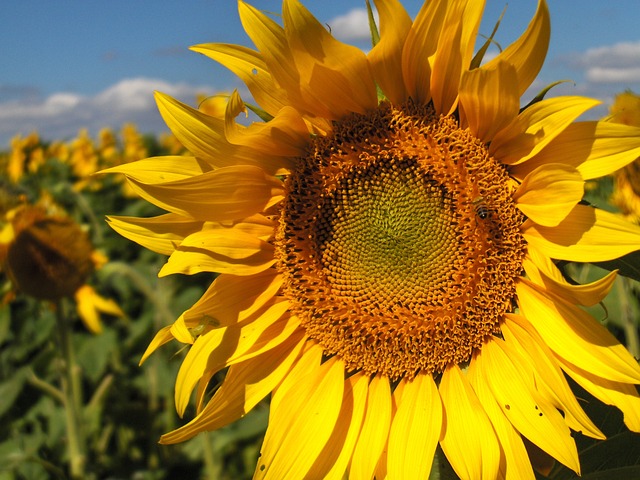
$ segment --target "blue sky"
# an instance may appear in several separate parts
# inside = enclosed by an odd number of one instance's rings
[[[153,104],[152,90],[160,90],[193,105],[196,94],[242,89],[241,83],[216,63],[188,50],[189,45],[213,42],[250,44],[239,23],[236,0],[113,0],[109,2],[93,0],[25,0],[1,2],[0,58],[0,149],[6,148],[11,137],[18,133],[26,134],[35,129],[47,140],[73,138],[81,127],[88,127],[93,135],[104,125],[119,129],[123,123],[133,120],[144,133],[166,130]],[[533,87],[536,91],[555,80],[568,79],[573,81],[557,88],[552,93],[586,95],[601,99],[606,104],[591,115],[597,116],[604,113],[614,94],[625,89],[640,90],[640,0],[548,0],[552,21],[551,45],[543,71]],[[305,5],[343,41],[367,48],[364,0],[306,0]],[[496,39],[504,47],[525,29],[536,8],[537,0],[511,0]],[[488,34],[506,4],[506,0],[488,0],[480,33]],[[249,0],[255,7],[274,12],[281,11],[281,0]],[[414,17],[423,0],[404,0],[405,7]]]

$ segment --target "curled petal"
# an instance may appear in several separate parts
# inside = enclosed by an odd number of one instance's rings
[[[577,169],[585,180],[597,178],[613,173],[640,157],[640,128],[606,122],[576,122],[570,125],[534,157],[522,164],[514,166],[510,172],[517,178],[524,178],[528,172],[542,164],[560,161]]]
[[[402,55],[402,72],[408,96],[418,103],[425,104],[431,99],[430,82],[432,69],[428,58],[436,53],[438,39],[441,31],[446,13],[446,2],[425,2],[414,20],[413,25],[407,36]]]
[[[581,262],[596,262],[616,259],[627,254],[640,249],[640,227],[624,220],[621,216],[598,209],[578,204],[571,211],[561,223],[554,227],[547,227],[528,221],[522,227],[524,238],[542,253],[553,259]]]
[[[567,301],[579,305],[592,306],[601,302],[609,293],[617,276],[617,271],[612,271],[604,277],[588,284],[570,284],[549,257],[541,254],[535,246],[529,245],[527,255],[522,263],[528,278],[538,285],[556,294]]]
[[[550,36],[550,17],[546,0],[540,0],[536,13],[522,36],[515,42],[511,44],[496,57],[486,64],[486,68],[493,68],[498,62],[503,61],[512,65],[516,68],[517,76],[518,96],[522,96],[537,76],[544,62],[548,48]]]
[[[254,149],[261,154],[276,154],[284,157],[299,156],[303,154],[304,149],[308,143],[310,135],[305,123],[299,113],[291,107],[284,106],[270,122],[256,122],[247,127],[238,125],[235,121],[235,117],[242,112],[246,112],[246,108],[238,93],[234,91],[231,95],[226,109],[224,129],[226,138],[231,144]]]
[[[304,341],[298,338],[293,339],[256,357],[230,367],[221,386],[199,414],[187,424],[161,437],[160,444],[171,444],[185,441],[203,431],[209,431],[220,428],[243,417],[271,392],[289,372],[293,364],[300,354]]]
[[[380,17],[380,29],[381,33],[380,40],[367,56],[375,79],[387,98],[393,103],[400,104],[407,100],[408,96],[402,76],[402,50],[407,36],[411,28],[412,23],[411,19],[399,1],[395,0],[382,1],[374,0]]]
[[[117,216],[108,216],[107,221],[110,227],[123,236],[154,252],[166,255],[171,255],[179,244],[189,235],[201,229],[205,222],[176,214],[171,213],[151,218],[144,218]]]
[[[542,100],[527,108],[516,117],[513,122],[495,135],[489,147],[490,154],[498,158],[505,164],[514,165],[524,162],[538,153],[584,112],[600,103],[599,101],[583,97],[569,96]]]
[[[288,104],[286,92],[277,85],[259,53],[244,46],[223,44],[202,44],[190,48],[194,51],[201,53],[225,66],[241,79],[247,86],[253,97],[266,112],[273,116],[283,107]]]
[[[575,168],[562,164],[546,164],[537,168],[527,175],[514,195],[519,209],[530,219],[539,225],[550,227],[558,225],[582,198],[584,191],[584,182],[580,174]]]
[[[564,300],[523,278],[517,283],[517,294],[520,307],[523,314],[535,328],[551,350],[571,363],[586,369],[601,377],[620,382],[640,383],[640,368],[636,360],[615,338],[610,332],[583,309]]]
[[[477,33],[485,4],[484,0],[469,1],[465,0],[449,0],[447,8],[447,15],[439,38],[436,52],[432,61],[431,84],[431,93],[433,103],[436,113],[446,115],[451,113],[457,108],[460,82],[463,71],[469,67],[473,53]]]
[[[490,68],[484,66],[463,72],[459,91],[461,120],[462,124],[467,126],[474,135],[486,143],[490,142],[497,132],[501,130],[515,119],[518,114],[520,97],[517,90],[516,73],[514,66],[505,62],[499,62]]]

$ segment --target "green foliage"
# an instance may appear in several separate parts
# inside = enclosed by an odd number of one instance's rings
[[[158,279],[157,273],[167,258],[136,245],[112,231],[104,220],[105,215],[153,216],[161,213],[147,202],[126,196],[123,180],[114,175],[95,177],[84,185],[69,160],[47,157],[43,163],[14,182],[0,174],[0,188],[3,194],[3,214],[16,203],[18,194],[32,204],[47,196],[70,217],[87,229],[96,248],[108,257],[109,262],[87,282],[102,296],[114,300],[127,315],[123,318],[102,315],[102,333],[92,335],[82,323],[70,298],[62,307],[67,317],[80,386],[80,437],[85,452],[84,479],[108,478],[154,480],[181,478],[243,479],[251,477],[267,421],[267,408],[259,407],[240,422],[218,432],[203,434],[183,444],[165,446],[157,443],[161,435],[186,423],[174,413],[174,380],[185,353],[177,342],[164,346],[139,367],[139,361],[156,331],[172,322],[198,299],[212,280],[209,274]],[[6,298],[0,309],[0,480],[71,479],[69,446],[70,436],[66,421],[64,385],[66,366],[55,305],[12,293],[10,282],[3,275],[0,279],[0,295]],[[154,137],[144,137],[143,142],[148,154],[168,154]],[[9,157],[5,155],[0,166],[6,169]]]

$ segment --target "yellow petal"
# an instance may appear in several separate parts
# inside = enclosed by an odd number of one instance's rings
[[[522,228],[524,237],[528,243],[540,250],[543,254],[555,259],[579,262],[596,262],[616,259],[627,254],[640,249],[640,227],[629,222],[618,215],[588,206],[577,204],[565,219],[557,227],[547,227],[536,225],[531,222],[525,222]]]
[[[184,413],[194,386],[207,371],[215,373],[226,366],[254,357],[270,348],[262,348],[266,345],[273,348],[287,339],[299,325],[299,321],[295,318],[285,314],[289,302],[281,302],[273,305],[252,321],[239,325],[235,325],[212,330],[198,337],[193,344],[186,356],[177,375],[175,385],[175,403],[179,416]]]
[[[286,37],[302,83],[308,87],[320,101],[331,112],[331,116],[325,118],[338,119],[352,112],[363,113],[376,107],[378,102],[375,84],[365,54],[359,49],[336,40],[327,30],[298,0],[285,0],[283,4],[283,16]]]
[[[323,363],[314,365],[302,375],[296,374],[296,366],[291,374],[285,378],[282,384],[283,391],[291,393],[284,396],[280,388],[275,391],[270,413],[269,423],[253,479],[270,479],[279,480],[289,478],[304,478],[310,471],[329,439],[339,416],[344,388],[344,365],[334,357]]]
[[[543,450],[574,471],[580,474],[580,468],[577,450],[568,428],[559,412],[536,391],[532,390],[533,378],[525,379],[523,361],[516,350],[500,339],[495,338],[485,344],[476,359],[480,374],[489,387],[504,414],[519,432]]]
[[[270,393],[290,371],[295,360],[299,357],[304,341],[299,338],[295,338],[261,355],[230,367],[221,386],[204,408],[196,417],[187,424],[161,437],[160,444],[171,444],[184,441],[203,431],[211,431],[222,427],[243,417]]]
[[[166,95],[156,92],[156,102],[164,121],[178,139],[192,154],[216,168],[237,165],[256,165],[274,174],[282,169],[287,169],[291,167],[290,159],[283,157],[277,151],[272,155],[258,151],[250,147],[234,145],[228,142],[225,136],[224,119],[210,116],[186,105]]]
[[[100,312],[114,316],[121,317],[126,316],[116,302],[111,299],[107,299],[98,294],[90,285],[83,285],[76,291],[74,296],[77,303],[77,309],[82,321],[92,333],[100,333],[102,329],[100,318]]]
[[[356,374],[345,380],[345,388],[340,413],[333,432],[324,449],[310,470],[313,474],[326,480],[343,480],[357,439],[360,433],[366,404],[369,379],[366,375]]]
[[[81,319],[85,325],[92,333],[97,334],[102,332],[102,326],[99,315],[94,303],[94,295],[97,295],[93,289],[87,285],[84,285],[77,290],[74,295],[76,302],[76,308]]]
[[[283,28],[259,10],[239,0],[238,5],[240,18],[245,31],[257,47],[263,60],[275,81],[286,93],[290,105],[320,118],[329,118],[330,113],[324,105],[319,102],[307,85],[302,83],[300,74],[297,69]]]
[[[527,175],[514,195],[518,208],[530,219],[539,225],[550,227],[557,226],[569,213],[582,198],[584,193],[584,182],[580,174],[575,168],[563,164],[555,163],[540,166]]]
[[[402,397],[392,423],[389,435],[387,467],[389,478],[410,479],[427,478],[430,472],[436,447],[442,431],[442,406],[436,385],[431,375],[419,374],[411,381],[404,381],[405,385]]]
[[[533,158],[527,162],[512,169],[512,174],[518,178],[522,178],[532,169],[542,164],[559,161],[576,168],[581,174],[584,180],[597,178],[611,174],[640,157],[640,128],[619,124],[593,121],[589,122],[577,122],[570,125]]]
[[[110,227],[124,237],[154,252],[166,255],[171,255],[179,244],[183,241],[185,237],[202,228],[204,222],[175,214],[171,213],[151,218],[144,218],[117,216],[107,216],[107,221]]]
[[[366,410],[360,434],[354,449],[353,455],[349,469],[349,479],[354,480],[369,480],[373,477],[375,470],[388,438],[391,421],[391,397],[390,384],[387,378],[376,375],[371,380],[368,390],[366,405]]]
[[[475,393],[457,365],[453,365],[443,372],[439,390],[444,410],[443,433],[440,444],[447,458],[455,471],[460,478],[489,479],[495,479],[498,475],[501,454],[498,440],[494,432],[492,425]]]
[[[368,53],[368,59],[375,79],[387,98],[394,104],[400,104],[406,101],[408,97],[402,76],[402,50],[407,36],[412,24],[411,19],[400,2],[396,0],[383,1],[379,0],[374,0],[380,19],[380,42]]]
[[[615,406],[623,412],[625,425],[631,430],[635,432],[640,432],[640,396],[638,393],[637,386],[626,383],[620,383],[601,378],[568,362],[562,358],[558,357],[558,361],[562,364],[564,370],[581,386],[586,390],[604,403]]]
[[[412,28],[407,36],[402,55],[402,72],[408,96],[418,103],[425,104],[431,99],[430,82],[432,70],[428,59],[436,53],[438,41],[446,13],[446,2],[424,2],[422,7],[415,19]]]
[[[274,299],[283,282],[282,278],[275,269],[269,269],[262,272],[248,276],[239,276],[223,274],[219,275],[199,300],[183,314],[185,321],[192,328],[204,320],[213,327],[228,326],[245,320],[260,309],[268,302]]]
[[[485,66],[471,70],[464,71],[461,79],[460,92],[460,104],[461,122],[470,129],[471,133],[484,142],[489,143],[498,132],[515,119],[518,114],[520,97],[517,90],[516,73],[515,67],[505,62],[499,62],[489,69]]]
[[[580,432],[593,438],[602,439],[606,438],[589,418],[579,404],[559,366],[555,360],[555,356],[529,322],[521,315],[507,315],[501,328],[506,342],[513,344],[526,359],[528,365],[533,366],[532,373],[536,378],[535,383],[538,389],[553,405],[564,413],[566,423],[572,429]]]
[[[145,184],[130,180],[132,186],[139,195],[150,202],[173,213],[201,220],[220,221],[238,220],[263,211],[282,197],[282,182],[275,177],[268,175],[260,168],[247,165],[239,165],[219,169],[186,179],[158,184]]]
[[[540,0],[534,17],[521,37],[515,42],[511,44],[496,57],[485,65],[488,68],[494,68],[501,60],[516,67],[517,77],[518,96],[522,96],[537,76],[544,62],[549,44],[550,32],[550,18],[547,5],[544,0]]]
[[[263,251],[268,251],[273,253],[273,249],[272,245],[254,236],[238,230],[230,228],[208,230],[197,232],[190,235],[185,238],[179,247],[185,249],[191,247],[198,249],[206,250],[218,256],[227,258],[233,260],[240,260],[248,258]]]
[[[605,277],[588,284],[570,284],[564,277],[550,257],[541,254],[538,249],[529,244],[527,255],[522,263],[528,278],[538,285],[544,287],[569,302],[580,305],[591,306],[598,304],[607,296],[612,287],[614,282],[617,277],[617,271],[611,271]]]
[[[188,179],[211,170],[210,166],[192,156],[164,156],[160,157],[153,157],[119,165],[100,171],[99,174],[116,173],[124,174],[129,178],[145,184],[156,184]]]
[[[485,0],[470,1],[466,0],[451,0],[447,2],[447,13],[441,33],[438,40],[437,50],[432,61],[431,84],[431,95],[436,114],[448,115],[454,111],[457,106],[460,82],[463,71],[469,68],[474,49],[476,36],[484,8]]]
[[[543,100],[527,108],[516,117],[512,123],[500,131],[494,136],[489,148],[490,154],[505,164],[514,165],[524,162],[538,153],[584,112],[600,103],[599,101],[583,97],[567,96]]]
[[[194,337],[187,326],[184,320],[184,313],[171,325],[170,330],[173,337],[178,341],[182,343],[189,344],[193,344],[195,338]]]
[[[203,272],[211,272],[244,276],[257,274],[270,268],[275,262],[272,244],[245,258],[235,259],[218,254],[209,250],[187,246],[178,248],[172,253],[167,262],[158,273],[159,277],[177,274],[192,275]]]
[[[225,66],[241,79],[246,85],[255,101],[270,115],[275,116],[279,110],[287,104],[286,92],[277,85],[259,53],[244,46],[223,44],[204,44],[191,47],[192,50],[201,53]]]
[[[153,339],[150,343],[139,361],[139,365],[142,365],[147,358],[156,350],[161,346],[173,340],[173,336],[170,331],[171,327],[170,325],[162,328],[157,332]]]
[[[601,377],[616,381],[631,383],[640,383],[640,368],[634,358],[613,336],[609,331],[584,310],[563,300],[552,293],[545,291],[525,279],[520,279],[517,285],[517,293],[521,312],[535,328],[549,348],[567,361],[586,369]]]
[[[268,122],[255,122],[247,127],[239,125],[235,122],[236,116],[242,112],[246,112],[246,108],[238,93],[234,91],[231,95],[226,108],[224,125],[226,138],[231,144],[255,149],[260,157],[264,154],[279,155],[289,157],[293,156],[297,157],[302,155],[310,140],[310,135],[305,123],[299,113],[293,107],[285,106]],[[289,165],[283,162],[282,166]]]
[[[478,368],[478,363],[474,357],[468,369],[467,376],[485,412],[490,419],[500,443],[502,454],[500,465],[500,475],[496,478],[503,478],[509,480],[534,480],[535,476],[521,436],[515,429],[503,412],[483,375],[482,369]]]

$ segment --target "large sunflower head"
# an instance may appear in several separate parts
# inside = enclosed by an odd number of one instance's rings
[[[169,444],[233,422],[271,394],[270,419],[255,478],[427,478],[438,443],[457,474],[464,478],[534,478],[525,442],[579,472],[579,461],[571,430],[603,439],[570,390],[565,373],[598,398],[623,410],[628,428],[640,431],[640,402],[634,384],[640,383],[640,367],[630,354],[580,306],[596,304],[609,292],[615,273],[589,285],[570,284],[556,266],[555,260],[586,262],[613,259],[640,248],[640,229],[613,215],[581,203],[585,180],[605,175],[632,161],[640,151],[638,128],[576,119],[599,102],[575,96],[533,100],[521,109],[521,98],[537,75],[545,56],[550,33],[548,9],[543,0],[523,35],[488,63],[474,49],[484,1],[427,1],[413,21],[397,0],[375,0],[380,20],[380,40],[368,54],[339,41],[296,0],[283,1],[282,25],[252,6],[239,1],[240,18],[256,49],[217,43],[193,48],[229,68],[244,81],[256,104],[249,107],[263,119],[244,127],[234,119],[247,108],[236,91],[229,97],[224,117],[210,116],[158,93],[158,107],[171,130],[192,155],[155,158],[108,170],[123,173],[140,195],[169,212],[151,219],[111,217],[111,225],[123,235],[170,258],[159,274],[213,272],[219,274],[203,297],[153,340],[146,355],[173,338],[192,345],[175,382],[177,409],[182,414],[196,385],[198,414],[190,423],[162,437]],[[225,379],[207,403],[207,385],[215,374],[228,367]]]

